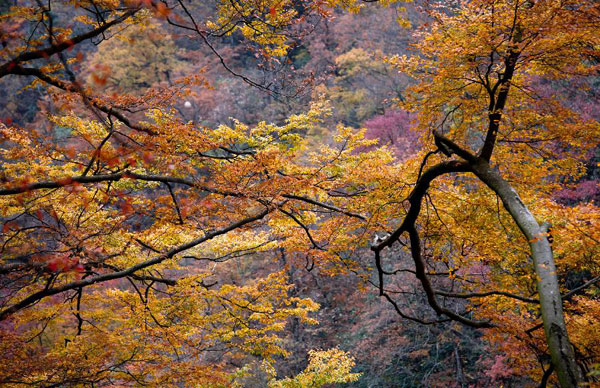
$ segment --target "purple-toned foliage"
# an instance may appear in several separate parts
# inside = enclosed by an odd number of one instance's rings
[[[600,120],[600,94],[597,90],[599,79],[580,78],[574,77],[567,82],[563,81],[559,81],[537,77],[532,77],[532,90],[537,98],[548,99],[557,99],[566,107],[576,112],[586,119]]]
[[[512,369],[508,366],[506,362],[508,357],[504,355],[496,355],[493,365],[485,372],[485,375],[489,377],[493,382],[497,382],[505,378],[511,377],[513,373]]]
[[[375,116],[364,123],[364,127],[367,129],[366,136],[369,139],[379,139],[378,146],[388,145],[399,159],[405,159],[420,148],[418,143],[419,137],[418,133],[413,130],[412,122],[416,117],[403,110],[390,110],[381,115]]]
[[[596,180],[585,180],[579,182],[573,187],[563,189],[556,193],[555,197],[559,202],[570,205],[582,202],[593,202],[596,204],[600,204],[600,181]]]
[[[599,78],[581,78],[573,77],[568,83],[554,80],[535,77],[532,88],[534,95],[541,99],[554,99],[560,101],[562,105],[572,110],[577,114],[581,115],[584,119],[600,121],[600,95],[598,88]],[[577,183],[570,187],[566,187],[555,194],[555,198],[558,202],[568,205],[575,205],[582,202],[592,202],[596,205],[600,205],[600,145],[585,155],[586,172]],[[555,152],[560,152],[563,145],[557,143]]]

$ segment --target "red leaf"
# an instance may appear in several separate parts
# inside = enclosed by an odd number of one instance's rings
[[[118,165],[120,161],[120,158],[116,156],[111,158],[107,161],[107,165],[110,167],[114,167]]]
[[[99,76],[95,73],[92,73],[91,75],[93,82],[100,86],[104,86],[105,85],[107,81],[107,77],[105,76]]]
[[[155,161],[155,156],[150,152],[144,152],[143,157],[144,161],[148,164],[149,164]]]
[[[76,153],[76,149],[75,151],[74,147],[70,147],[65,150],[65,155],[71,159],[75,157]]]
[[[158,3],[156,7],[156,12],[157,16],[165,18],[171,13],[171,9],[170,9],[163,3]]]
[[[131,214],[133,211],[133,207],[130,202],[126,200],[120,204],[120,208],[121,214],[126,215]]]
[[[137,165],[137,160],[132,156],[127,159],[127,164],[128,162],[129,166],[134,167]]]
[[[59,264],[57,260],[52,260],[54,261],[49,262],[47,266],[48,270],[52,272],[57,272],[59,268]]]

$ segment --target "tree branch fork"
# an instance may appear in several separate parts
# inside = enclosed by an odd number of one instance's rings
[[[547,342],[554,367],[562,387],[576,387],[582,379],[581,372],[575,361],[574,350],[568,338],[562,305],[563,297],[560,293],[556,269],[550,243],[547,236],[550,224],[546,222],[540,225],[514,189],[489,163],[497,128],[489,132],[479,155],[472,153],[437,131],[433,132],[434,140],[439,150],[448,157],[457,156],[461,159],[442,162],[428,168],[419,177],[413,190],[408,198],[410,207],[400,226],[385,239],[370,248],[375,254],[375,262],[378,274],[380,295],[390,300],[391,298],[384,289],[384,273],[381,263],[381,253],[386,247],[390,247],[405,233],[409,234],[411,255],[414,262],[416,275],[427,297],[428,303],[438,315],[445,315],[450,319],[477,328],[490,328],[496,326],[493,322],[473,320],[441,306],[436,296],[456,298],[478,298],[496,295],[500,295],[518,300],[522,302],[539,304]],[[423,200],[432,181],[438,177],[459,172],[468,172],[473,174],[498,195],[507,210],[529,243],[536,275],[539,299],[528,298],[501,291],[493,291],[465,294],[444,292],[434,289],[425,271],[425,264],[422,257],[417,222]],[[491,136],[491,143],[487,140]]]

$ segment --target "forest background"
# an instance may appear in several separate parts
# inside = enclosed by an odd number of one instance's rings
[[[600,139],[599,62],[600,12],[595,2],[511,1],[428,2],[242,1],[134,1],[1,2],[0,200],[2,221],[0,275],[0,383],[10,385],[162,385],[319,386],[336,383],[360,387],[462,386],[531,386],[569,383],[557,375],[548,333],[542,329],[543,294],[530,252],[539,243],[551,243],[551,262],[561,298],[578,380],[597,385],[600,339],[598,288]],[[543,233],[529,238],[500,191],[485,179],[500,173],[535,216]],[[480,158],[494,167],[478,171]]]

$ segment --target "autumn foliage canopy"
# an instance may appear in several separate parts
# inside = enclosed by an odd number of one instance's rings
[[[22,91],[36,90],[43,95],[30,121],[6,115],[0,126],[0,384],[63,386],[118,385],[252,386],[251,380],[275,387],[305,387],[358,381],[353,355],[336,348],[310,350],[306,369],[291,377],[278,375],[276,367],[290,352],[283,339],[289,322],[315,326],[318,303],[298,293],[288,272],[291,265],[327,278],[349,277],[353,288],[376,295],[397,317],[427,325],[451,321],[479,330],[491,348],[502,354],[512,374],[540,383],[554,382],[564,387],[595,382],[600,369],[600,301],[597,285],[600,275],[600,216],[590,162],[599,155],[600,115],[583,102],[596,100],[600,63],[600,5],[594,1],[552,1],[482,0],[417,4],[419,26],[410,27],[411,12],[398,2],[256,0],[230,1],[27,1],[0,9],[0,80],[23,79]],[[414,35],[402,54],[352,49],[331,63],[340,70],[326,88],[314,74],[300,74],[302,46],[322,24],[342,15],[360,15],[372,6],[396,11],[399,24]],[[279,114],[249,122],[234,118],[218,122],[188,114],[193,105],[218,107],[219,84],[211,74],[218,68],[249,89],[290,105],[302,96],[311,102]],[[400,74],[406,86],[388,101],[387,112],[377,112],[368,86],[389,86],[391,74]],[[231,279],[227,267],[242,256],[266,264],[250,279]],[[247,54],[247,66],[259,69],[251,75],[229,63],[231,40]],[[576,199],[564,196],[584,182],[593,193]],[[374,78],[351,91],[344,83],[359,84],[362,70]],[[420,295],[408,304],[402,301],[405,294]],[[196,59],[198,45],[208,59]]]

